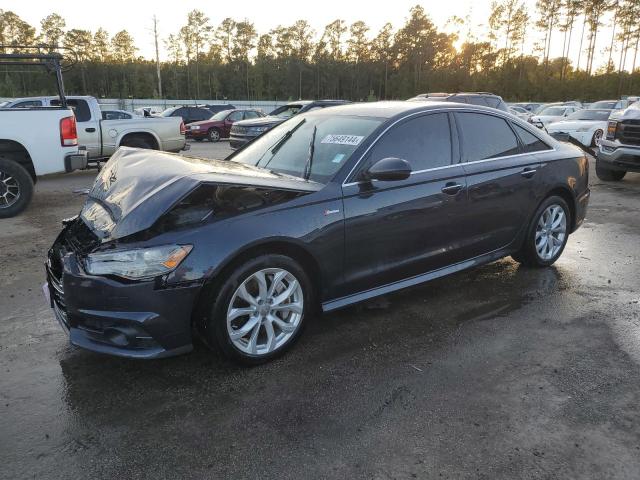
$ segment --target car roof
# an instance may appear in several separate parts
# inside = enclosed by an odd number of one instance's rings
[[[389,119],[399,116],[403,116],[409,113],[445,109],[449,111],[459,109],[469,110],[470,109],[495,114],[496,112],[505,113],[494,108],[447,101],[414,102],[400,101],[380,101],[378,102],[373,102],[351,103],[342,105],[338,105],[329,109],[315,110],[306,114],[310,115],[336,115],[372,117]]]

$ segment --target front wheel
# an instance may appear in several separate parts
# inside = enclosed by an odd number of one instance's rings
[[[596,174],[599,179],[605,181],[619,181],[623,179],[626,174],[626,171],[620,170],[614,170],[610,169],[603,165],[603,163],[596,158]]]
[[[597,129],[594,133],[591,144],[592,147],[598,147],[602,138],[604,133],[602,129]]]
[[[209,140],[214,143],[219,141],[221,137],[220,132],[220,131],[214,128],[209,130],[208,135]]]
[[[263,363],[282,354],[295,343],[303,329],[305,317],[311,310],[311,285],[305,272],[296,261],[286,256],[277,254],[266,254],[251,260],[237,267],[220,287],[205,327],[207,339],[227,357],[244,364],[253,365]]]
[[[7,218],[15,216],[24,210],[29,203],[33,194],[34,186],[33,180],[27,170],[15,161],[5,158],[0,157],[0,218]]]
[[[566,245],[570,231],[571,219],[570,209],[563,198],[556,196],[546,198],[538,208],[528,229],[527,234],[521,249],[511,256],[516,260],[524,265],[534,267],[544,267],[552,265],[561,255]]]

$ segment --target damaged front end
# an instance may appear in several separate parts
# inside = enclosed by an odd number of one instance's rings
[[[191,315],[204,278],[195,273],[208,270],[196,264],[202,255],[194,241],[179,241],[192,229],[285,203],[318,190],[321,185],[234,162],[196,159],[146,150],[120,149],[105,166],[98,176],[78,217],[68,222],[49,252],[47,262],[47,279],[52,308],[61,324],[68,330],[72,344],[92,350],[126,357],[155,358],[181,353],[191,349]]]

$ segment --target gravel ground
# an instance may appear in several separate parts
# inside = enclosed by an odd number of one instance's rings
[[[347,478],[640,479],[640,273],[638,269],[640,238],[640,175],[630,174],[622,183],[605,184],[592,177],[592,200],[586,224],[571,238],[563,256],[552,269],[528,270],[507,259],[318,318],[291,353],[269,365],[248,369],[229,364],[199,346],[190,355],[158,361],[142,362],[102,356],[70,347],[41,294],[44,255],[60,228],[60,219],[77,213],[84,199],[71,191],[91,185],[95,171],[47,178],[39,182],[33,204],[20,217],[0,221],[2,275],[0,281],[0,478],[128,478],[212,478],[343,479]],[[194,143],[189,154],[223,158],[229,150],[227,142],[215,144]]]

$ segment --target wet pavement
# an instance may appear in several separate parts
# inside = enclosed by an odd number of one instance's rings
[[[640,175],[630,175],[621,183],[605,184],[592,177],[592,200],[586,224],[571,238],[564,254],[552,269],[528,270],[507,259],[315,319],[297,346],[285,357],[259,368],[241,368],[220,359],[198,344],[190,355],[147,363],[108,357],[72,348],[41,295],[44,254],[59,230],[59,219],[76,214],[84,198],[70,192],[89,185],[95,173],[80,173],[41,180],[31,208],[18,218],[0,221],[2,275],[0,279],[0,478],[40,478],[212,478],[328,478],[474,478],[497,479],[531,478],[640,479]],[[191,152],[217,156],[227,145],[196,144]]]

